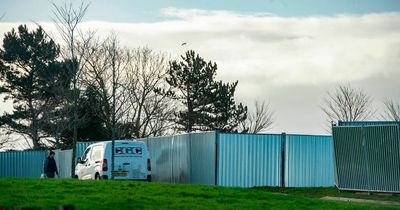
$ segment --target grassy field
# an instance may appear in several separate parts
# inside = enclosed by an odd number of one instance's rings
[[[323,196],[337,193],[334,188],[310,189],[286,189],[282,194],[278,188],[258,188],[250,189],[215,187],[211,186],[140,182],[130,181],[83,181],[68,179],[41,180],[35,179],[0,179],[0,208],[43,209],[56,209],[61,205],[71,205],[78,209],[215,209],[325,209],[400,209],[400,206],[391,206],[325,201],[318,199]]]

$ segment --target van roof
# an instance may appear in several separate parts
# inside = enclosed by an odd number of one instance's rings
[[[144,142],[135,140],[115,140],[115,143],[127,143],[125,142],[130,143],[143,143],[144,145]],[[103,141],[92,144],[90,145],[102,145],[112,143],[112,141],[110,140],[108,141]]]

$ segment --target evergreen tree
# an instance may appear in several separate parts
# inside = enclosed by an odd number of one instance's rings
[[[52,137],[55,141],[47,139],[49,141],[53,143],[53,147],[58,148],[68,148],[68,140],[62,139],[62,134],[66,128],[71,127],[72,123],[70,119],[72,118],[71,113],[72,107],[70,102],[74,91],[70,88],[73,76],[75,73],[71,67],[74,63],[69,60],[62,62],[54,62],[47,71],[39,80],[39,85],[43,88],[45,97],[48,101],[47,110],[43,110],[43,122],[41,128],[48,136]]]
[[[227,132],[238,132],[238,127],[240,123],[246,120],[247,116],[247,107],[242,105],[242,103],[236,104],[234,100],[234,94],[236,87],[238,83],[237,81],[232,84],[227,83],[225,84],[221,81],[215,83],[215,91],[213,97],[214,98],[213,103],[213,111],[214,115],[212,115],[211,119],[208,124],[211,130],[217,130]]]
[[[67,70],[65,64],[57,60],[60,52],[59,46],[47,36],[41,27],[29,33],[27,25],[20,25],[17,32],[13,29],[9,32],[5,34],[3,41],[3,49],[0,49],[0,93],[5,94],[5,100],[12,100],[14,109],[12,113],[7,113],[0,117],[0,126],[5,126],[13,132],[17,132],[29,137],[31,141],[33,149],[44,147],[40,140],[43,136],[43,129],[48,121],[48,111],[53,109],[55,89],[59,84],[64,82],[69,83],[68,74],[63,74]],[[64,83],[64,87],[70,85]]]
[[[237,83],[232,84],[219,82],[215,81],[217,67],[216,63],[207,62],[193,51],[189,51],[182,57],[182,61],[172,61],[167,75],[166,80],[170,87],[168,91],[163,92],[183,105],[183,110],[176,112],[176,123],[180,125],[179,129],[188,132],[199,130],[220,130],[229,132],[234,131],[238,124],[238,121],[245,119],[247,115],[247,108],[240,105],[236,107],[234,99],[234,93]]]
[[[78,105],[78,116],[79,122],[77,126],[78,132],[77,141],[84,141],[105,140],[110,139],[111,131],[106,130],[104,118],[100,116],[102,112],[101,111],[101,100],[100,94],[97,88],[93,85],[89,85],[84,92]],[[72,146],[73,127],[69,126],[63,130],[61,135],[64,145]],[[70,116],[68,117],[69,123],[73,123],[73,112],[69,112]]]

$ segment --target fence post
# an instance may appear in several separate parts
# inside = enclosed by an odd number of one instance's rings
[[[218,186],[218,172],[219,174],[218,167],[218,157],[219,141],[219,132],[217,129],[215,132],[215,170],[214,168],[215,172],[214,171],[215,179],[215,186]]]
[[[284,188],[285,186],[285,158],[286,140],[286,136],[287,136],[285,132],[284,131],[281,135],[281,167],[281,187]]]

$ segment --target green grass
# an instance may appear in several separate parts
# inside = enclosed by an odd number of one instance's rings
[[[215,209],[328,209],[400,209],[400,206],[389,206],[353,203],[325,201],[319,199],[321,192],[327,191],[328,195],[332,189],[308,189],[284,190],[286,194],[278,193],[280,189],[274,188],[257,188],[251,189],[218,187],[198,185],[171,184],[165,183],[152,183],[129,181],[83,181],[68,179],[56,179],[52,180],[46,179],[0,179],[0,208],[10,208],[19,207],[23,209],[56,209],[61,205],[72,205],[77,209]]]

